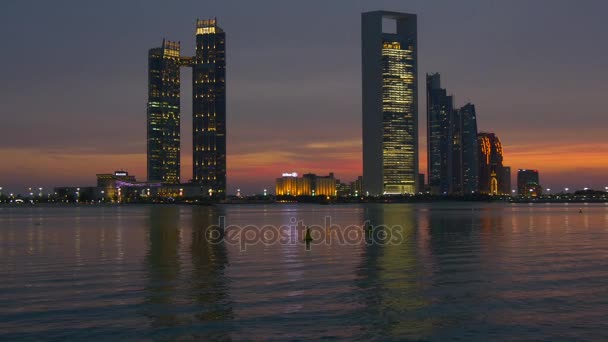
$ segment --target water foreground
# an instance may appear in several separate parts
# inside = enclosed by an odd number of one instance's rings
[[[407,340],[444,340],[458,337],[465,340],[552,340],[608,339],[605,315],[608,310],[608,205],[591,205],[478,203],[434,203],[430,204],[280,205],[235,205],[215,207],[177,206],[42,207],[0,208],[0,340],[169,339],[309,339],[336,338],[348,340],[390,339]],[[333,229],[344,234],[315,240],[308,248],[297,238],[294,226],[301,220],[304,225],[324,227],[330,221]],[[223,216],[231,234],[220,242],[207,227],[220,224]],[[361,225],[368,220],[379,233],[370,238]]]

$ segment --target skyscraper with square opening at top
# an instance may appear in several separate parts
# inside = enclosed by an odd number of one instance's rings
[[[415,14],[381,11],[362,13],[362,100],[363,122],[363,185],[365,193],[371,195],[396,194],[414,194],[417,188],[418,168],[418,100],[417,77],[417,18]],[[394,24],[394,30],[386,30],[382,28],[387,22]]]

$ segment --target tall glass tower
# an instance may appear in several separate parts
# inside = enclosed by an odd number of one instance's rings
[[[363,126],[363,182],[364,192],[370,195],[397,194],[412,194],[416,192],[418,173],[418,152],[417,51],[417,18],[414,14],[380,11],[362,13],[362,92]],[[382,22],[393,21],[396,25],[395,32],[384,32]]]
[[[427,109],[427,142],[428,180],[432,193],[437,194],[449,194],[451,191],[451,185],[454,180],[453,173],[453,141],[452,136],[454,132],[458,126],[453,124],[456,119],[454,116],[453,97],[448,95],[446,89],[441,88],[440,73],[434,73],[426,75]]]
[[[217,197],[224,197],[226,189],[226,84],[225,33],[217,24],[217,19],[197,20],[196,33],[196,52],[193,63],[193,181],[211,189],[211,193]]]
[[[477,192],[479,188],[478,169],[478,149],[477,134],[478,136],[475,105],[468,103],[459,110],[462,130],[462,155],[461,159],[462,165],[462,189],[464,194],[468,194]]]
[[[215,198],[224,198],[226,191],[226,82],[225,33],[217,24],[217,19],[196,21],[196,52],[194,57],[180,56],[180,42],[163,41],[162,47],[151,49],[149,53],[149,67],[147,121],[147,154],[148,180],[170,184],[180,183],[180,67],[191,67],[193,71],[192,89],[193,95],[193,178],[190,183],[198,185]]]
[[[180,182],[180,57],[180,43],[163,40],[162,47],[149,49],[148,60],[148,92],[147,115],[147,172],[149,181],[173,184]]]

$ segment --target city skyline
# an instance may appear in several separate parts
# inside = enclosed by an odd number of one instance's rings
[[[359,27],[360,13],[381,8],[418,14],[419,48],[418,88],[424,73],[436,71],[445,76],[445,87],[455,94],[458,107],[470,101],[477,106],[479,131],[491,131],[500,136],[505,152],[505,165],[539,169],[543,174],[543,187],[604,188],[608,148],[602,133],[608,120],[602,115],[601,86],[606,80],[602,49],[592,44],[593,28],[601,22],[594,15],[603,4],[573,9],[564,3],[554,2],[548,11],[542,12],[539,4],[518,4],[531,12],[521,14],[530,20],[532,15],[542,13],[554,19],[571,18],[581,25],[569,33],[551,22],[543,26],[527,21],[527,28],[508,32],[492,27],[498,40],[516,48],[521,61],[504,63],[510,52],[489,44],[489,38],[446,14],[447,9],[416,3],[406,7],[393,2],[366,4],[360,2],[340,12],[335,4],[326,5],[328,11],[319,17],[319,27],[310,30],[328,30],[337,21],[343,24],[326,36],[309,35],[294,28],[301,18],[276,18],[286,29],[276,33],[264,20],[247,33],[248,19],[220,5],[197,6],[195,14],[168,12],[170,20],[162,24],[132,29],[129,16],[137,12],[137,5],[127,6],[111,25],[131,31],[124,37],[111,34],[113,28],[101,24],[105,6],[99,5],[99,18],[92,11],[82,18],[71,17],[69,10],[64,25],[40,20],[45,12],[58,12],[60,5],[36,8],[31,21],[21,24],[6,16],[4,32],[22,38],[8,53],[2,70],[8,81],[1,97],[5,110],[0,149],[0,185],[5,189],[93,183],[95,174],[124,168],[143,179],[146,175],[142,105],[145,101],[145,53],[163,37],[184,42],[191,40],[193,17],[219,17],[232,38],[228,50],[231,60],[229,108],[228,193],[235,193],[238,187],[249,193],[272,187],[277,175],[284,171],[312,172],[322,174],[332,171],[341,179],[352,180],[362,173],[361,161]],[[44,23],[46,32],[61,38],[52,45],[41,40],[39,44],[49,55],[44,67],[26,70],[34,51],[27,43]],[[586,29],[589,40],[569,40],[576,55],[584,55],[587,59],[583,65],[562,50],[556,54],[552,29],[573,37]],[[94,43],[79,43],[86,64],[62,56],[71,49],[62,39],[79,42],[86,33],[96,38]],[[265,14],[253,5],[252,11],[267,19],[300,11],[311,14],[314,6],[279,7]],[[455,11],[479,11],[498,25],[505,24],[505,18],[484,4],[460,6]],[[189,141],[182,142],[182,179],[192,179]],[[454,43],[449,36],[454,34],[464,35],[457,42],[463,48],[441,56],[435,52]],[[420,171],[426,171],[426,139],[422,133],[419,141]],[[26,6],[11,3],[5,12],[19,18]],[[278,39],[270,45],[258,36],[274,31]],[[182,99],[182,114],[191,112],[190,97]],[[449,21],[442,33],[431,25],[438,20]],[[420,93],[418,113],[425,113],[425,99]],[[186,85],[192,74],[185,72],[181,79]],[[112,58],[117,52],[125,52],[123,59]],[[105,54],[109,54],[111,64],[103,64]],[[99,45],[107,48],[104,54],[96,52]],[[182,134],[192,128],[184,121]],[[523,35],[530,34],[538,40],[525,40]],[[194,47],[181,45],[191,55]],[[283,39],[291,35],[299,44]],[[517,5],[507,8],[507,14],[515,11]],[[493,64],[492,53],[502,67]],[[32,96],[38,101],[26,101],[26,96]],[[423,121],[418,131],[426,132]],[[70,31],[73,26],[79,26],[79,32]]]

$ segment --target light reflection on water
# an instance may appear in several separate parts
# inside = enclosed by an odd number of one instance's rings
[[[555,204],[522,205],[466,203],[440,203],[408,205],[252,205],[216,207],[156,206],[33,208],[0,208],[0,340],[35,339],[172,339],[176,338],[235,339],[303,339],[340,338],[348,340],[391,339],[542,339],[608,339],[604,318],[608,308],[608,205],[587,205],[581,214],[578,207]],[[313,245],[309,252],[300,244],[256,244],[241,252],[239,245],[209,243],[207,227],[216,223],[224,215],[228,225],[292,225],[294,217],[308,225],[323,225],[328,215],[336,226],[361,225],[366,221],[382,226],[388,236],[401,236],[400,244],[369,244],[369,239],[347,244]]]

